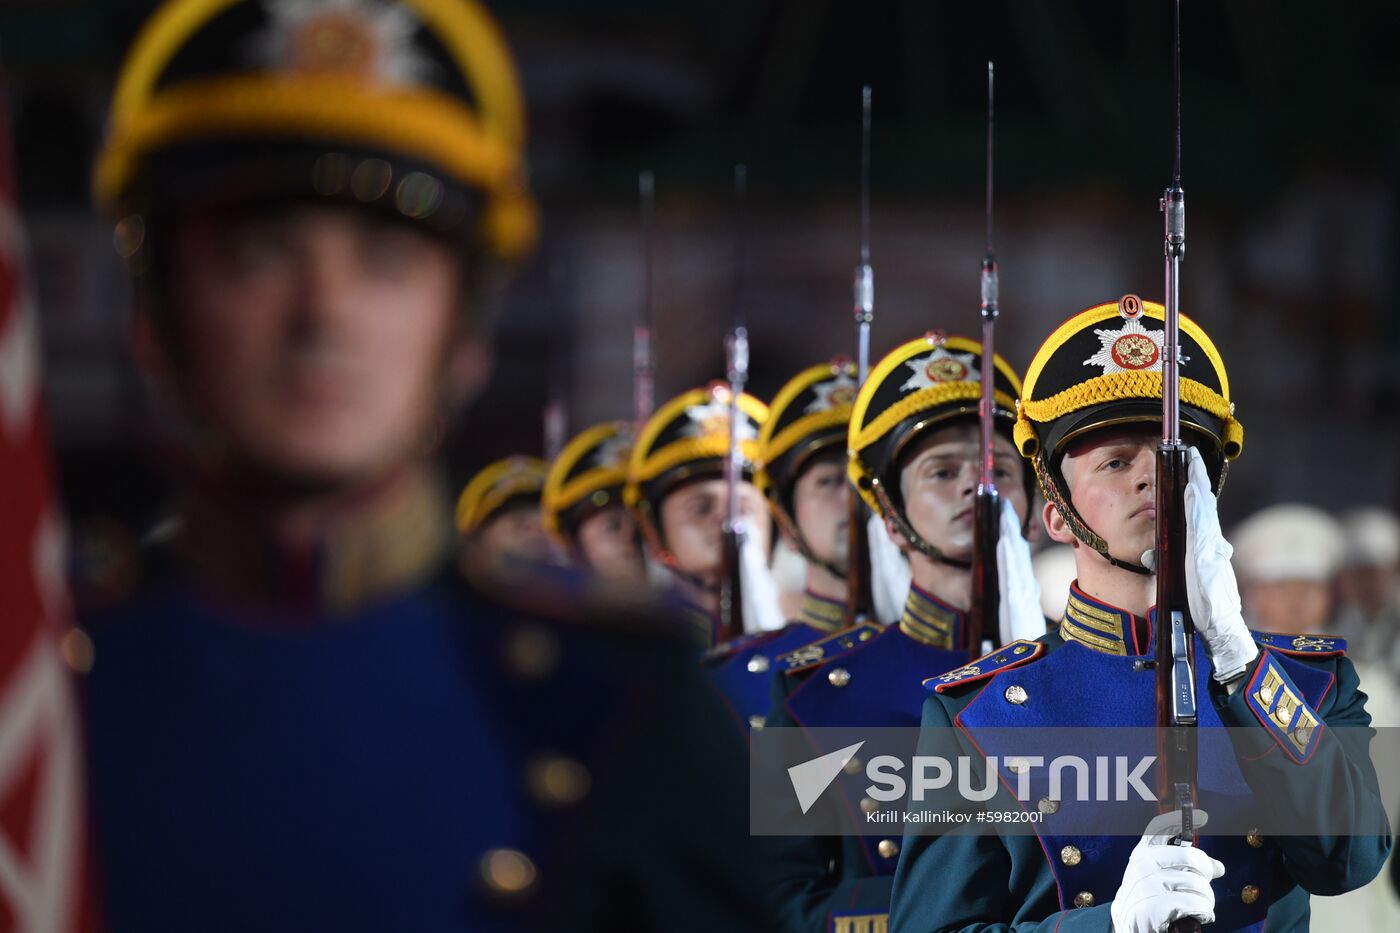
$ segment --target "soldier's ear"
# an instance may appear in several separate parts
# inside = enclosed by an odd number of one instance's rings
[[[1077,540],[1060,514],[1058,510],[1053,504],[1046,502],[1042,508],[1042,520],[1047,533],[1052,541],[1064,544],[1077,545]]]
[[[889,517],[885,517],[884,520],[885,529],[891,541],[901,552],[908,553],[912,548],[909,542],[897,529],[894,523]]]

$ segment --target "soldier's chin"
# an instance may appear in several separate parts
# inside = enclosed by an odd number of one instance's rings
[[[284,443],[261,443],[247,451],[236,467],[290,496],[322,495],[351,490],[376,481],[389,471],[394,457],[385,457],[383,450],[368,449],[365,445],[322,442],[303,437],[291,439]]]

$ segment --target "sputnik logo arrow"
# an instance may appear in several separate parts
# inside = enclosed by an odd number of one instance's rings
[[[804,815],[811,807],[841,771],[854,757],[856,753],[865,743],[863,741],[791,767],[787,770]]]

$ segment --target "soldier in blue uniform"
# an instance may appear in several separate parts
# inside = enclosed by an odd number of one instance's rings
[[[493,462],[480,470],[467,482],[457,500],[455,515],[456,528],[466,548],[472,550],[484,561],[506,567],[561,562],[561,556],[546,528],[541,512],[541,502],[547,466],[539,458],[517,455]]]
[[[722,534],[729,501],[723,470],[730,443],[730,388],[718,380],[705,387],[688,390],[657,408],[640,431],[629,462],[624,500],[635,516],[653,560],[668,572],[695,641],[707,651],[726,639],[720,632],[719,603],[724,567]],[[737,514],[748,527],[743,621],[747,631],[776,629],[782,625],[774,584],[766,572],[773,526],[762,494],[755,485],[759,433],[768,416],[768,406],[744,392],[736,403],[741,419],[738,432],[743,467],[738,489]]]
[[[746,635],[716,647],[704,657],[707,669],[735,716],[748,729],[763,727],[771,702],[771,672],[776,658],[845,627],[847,526],[851,496],[845,474],[845,441],[851,410],[858,386],[854,365],[847,361],[833,361],[806,368],[778,391],[759,435],[758,455],[763,467],[756,477],[777,522],[808,566],[800,616],[779,630]]]
[[[964,338],[929,335],[901,345],[875,366],[856,399],[848,431],[848,476],[909,560],[914,578],[899,622],[885,628],[870,622],[806,646],[780,660],[771,725],[803,727],[916,727],[925,695],[922,679],[965,663],[968,654],[957,647],[971,597],[972,509],[979,475],[980,427],[977,419],[983,359],[980,344]],[[845,932],[884,929],[899,852],[898,839],[851,833],[843,837],[779,837],[771,840],[779,881],[772,899],[788,930]],[[1020,383],[1013,369],[998,356],[995,360],[996,456],[999,486],[1008,505],[1003,520],[1003,546],[1015,559],[1024,584],[1031,580],[1028,547],[1023,536],[1031,494],[1030,472],[1024,469],[1010,438]],[[878,804],[866,796],[858,759],[837,780],[831,799],[849,827],[860,823]]]
[[[149,554],[140,586],[81,619],[94,648],[84,690],[88,780],[108,926],[116,933],[291,931],[717,930],[766,928],[744,817],[743,747],[694,665],[694,649],[647,602],[617,600],[589,582],[541,578],[518,590],[456,567],[447,491],[425,456],[442,414],[485,379],[486,315],[478,288],[489,265],[526,249],[535,223],[522,172],[523,114],[510,57],[487,13],[470,0],[171,0],[148,23],[124,64],[96,177],[99,197],[121,220],[118,241],[138,277],[140,335],[151,363],[187,416],[189,467],[176,533],[168,548]]]
[[[1201,726],[1234,726],[1228,745],[1202,746],[1199,806],[1223,821],[1268,792],[1274,825],[1301,825],[1322,805],[1353,835],[1274,835],[1254,829],[1227,836],[1200,836],[1200,848],[1170,844],[1171,831],[1154,820],[1156,801],[1143,803],[1143,837],[1076,834],[1095,805],[1032,789],[1035,834],[924,833],[916,824],[906,830],[894,891],[892,927],[898,930],[1070,930],[1159,931],[1188,916],[1221,930],[1307,929],[1309,893],[1336,895],[1366,882],[1379,871],[1391,842],[1365,746],[1326,738],[1333,728],[1369,726],[1364,697],[1341,640],[1252,634],[1245,627],[1215,501],[1229,461],[1240,453],[1242,438],[1221,356],[1203,329],[1182,316],[1181,425],[1193,449],[1186,497],[1188,590],[1197,636],[1196,688]],[[1047,501],[1042,518],[1051,537],[1074,548],[1078,575],[1057,632],[1011,645],[930,681],[935,693],[924,706],[920,754],[943,750],[955,720],[973,758],[997,754],[1019,727],[1153,727],[1155,678],[1141,661],[1152,654],[1154,579],[1148,567],[1155,541],[1155,454],[1160,441],[1162,306],[1151,304],[1135,319],[1111,303],[1085,310],[1059,326],[1037,353],[1027,373],[1016,429],[1018,448],[1033,463]],[[1015,780],[1017,758],[996,765],[1003,781]]]
[[[623,490],[633,438],[633,427],[625,422],[607,422],[590,427],[569,441],[549,466],[540,505],[544,526],[578,565],[603,578],[621,582],[642,583],[646,578],[639,533],[632,516],[623,503]]]

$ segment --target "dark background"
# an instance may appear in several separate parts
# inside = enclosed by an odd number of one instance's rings
[[[630,329],[642,303],[642,255],[636,207],[636,172],[653,168],[658,190],[655,244],[657,402],[723,373],[722,338],[736,305],[732,165],[748,164],[750,195],[740,298],[754,340],[752,389],[765,399],[800,368],[854,347],[849,279],[856,260],[859,86],[874,85],[872,250],[877,284],[875,355],[932,328],[975,335],[983,226],[985,61],[998,64],[996,249],[1002,266],[1002,351],[1019,370],[1060,319],[1128,291],[1162,298],[1160,191],[1168,181],[1171,154],[1170,7],[1168,2],[710,0],[703,2],[500,0],[491,3],[517,53],[531,117],[530,165],[546,221],[541,249],[521,272],[504,311],[492,384],[445,445],[454,481],[499,455],[542,451],[541,412],[553,385],[567,407],[570,432],[631,412]],[[1183,307],[1217,339],[1229,371],[1247,441],[1222,504],[1227,524],[1274,501],[1301,500],[1328,507],[1400,503],[1400,314],[1393,299],[1400,248],[1400,5],[1378,1],[1330,7],[1298,1],[1185,2],[1183,55],[1188,249],[1183,272]],[[46,345],[47,385],[70,511],[149,521],[166,488],[142,389],[126,357],[123,330],[130,296],[106,225],[90,214],[88,175],[121,51],[153,5],[149,0],[0,0],[0,36]]]

